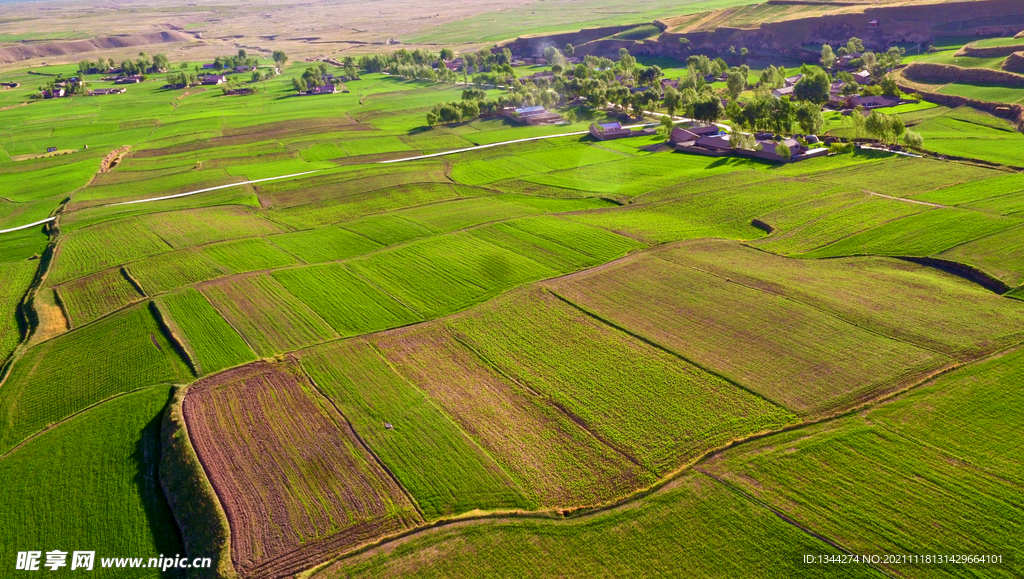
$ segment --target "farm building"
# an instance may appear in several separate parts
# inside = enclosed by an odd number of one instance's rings
[[[200,77],[200,84],[205,85],[218,85],[222,84],[226,81],[226,77],[222,75],[209,75],[207,76]]]
[[[521,107],[504,112],[506,117],[516,122],[533,126],[554,124],[563,121],[562,117],[556,113],[551,112],[546,110],[544,106],[536,105],[537,106]]]
[[[60,98],[65,96],[65,89],[61,88],[56,88],[52,90],[44,90],[42,93],[44,99]]]
[[[308,90],[302,94],[306,95],[333,94],[338,92],[336,86],[332,84],[328,84],[323,86],[315,87]]]
[[[720,134],[721,129],[714,125],[702,125],[704,124],[685,127],[675,127],[670,136],[669,142],[675,144],[685,142],[690,142],[695,141],[702,137]]]
[[[785,78],[784,81],[786,87],[790,87],[794,86],[803,78],[803,74],[798,74],[793,76]]]
[[[97,89],[88,91],[89,96],[99,96],[115,94],[123,94],[128,90],[124,88],[107,88],[105,89]]]
[[[224,94],[228,96],[244,95],[248,95],[255,94],[256,91],[252,88],[245,87],[243,88],[236,88],[227,90]]]
[[[898,102],[897,100],[880,96],[865,96],[853,95],[846,100],[846,107],[853,108],[859,106],[869,110],[871,109],[895,106]]]
[[[871,76],[869,71],[865,70],[861,70],[852,74],[856,82],[861,85],[866,85],[871,83]]]
[[[139,75],[134,75],[130,76],[120,77],[114,80],[114,84],[136,84],[142,82],[142,77]]]
[[[641,136],[649,136],[657,133],[657,129],[652,127],[635,130],[623,127],[620,123],[616,122],[610,123],[595,123],[590,125],[590,134],[600,141],[622,138]]]
[[[792,98],[795,90],[795,86],[789,85],[791,86],[787,86],[775,89],[771,93],[773,97],[777,98],[781,98],[785,96]]]
[[[789,138],[776,139],[773,135],[760,133],[755,136],[756,148],[752,150],[732,146],[728,134],[703,136],[695,140],[689,141],[677,142],[675,146],[677,151],[717,157],[731,155],[780,162],[798,161],[829,154],[827,148],[807,148],[795,139]],[[780,143],[789,148],[791,155],[788,159],[776,153],[776,148]]]

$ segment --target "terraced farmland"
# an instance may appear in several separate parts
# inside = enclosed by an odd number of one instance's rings
[[[529,292],[516,292],[469,316],[462,316],[448,323],[455,336],[495,367],[573,418],[595,436],[630,459],[661,476],[708,450],[757,432],[778,428],[795,420],[793,416],[785,410],[687,362],[595,320],[547,292],[536,290]]]
[[[269,275],[262,274],[231,278],[201,286],[200,291],[259,356],[268,356],[297,349],[315,343],[337,337],[337,333],[320,317],[289,292]]]
[[[570,106],[549,105],[568,121],[556,126],[522,125],[501,116],[423,123],[441,103],[477,100],[469,86],[408,77],[446,74],[437,45],[403,45],[415,66],[372,73],[358,60],[375,45],[336,45],[314,3],[300,11],[310,28],[253,40],[249,33],[287,16],[271,4],[234,36],[238,10],[185,7],[159,23],[203,36],[167,53],[201,61],[257,44],[290,52],[280,74],[259,82],[231,73],[232,85],[252,86],[254,94],[227,96],[218,87],[163,89],[169,73],[152,72],[126,94],[30,99],[38,84],[84,75],[92,88],[114,86],[72,64],[0,63],[0,230],[49,218],[53,221],[0,235],[0,544],[8,551],[97,548],[97,557],[214,556],[214,572],[138,571],[139,577],[1020,577],[1024,184],[1018,130],[1002,118],[968,108],[907,104],[883,110],[924,135],[924,159],[864,149],[790,163],[675,153],[662,136],[599,141],[584,134],[590,122],[658,123],[590,105],[602,80],[690,76],[681,61],[641,53],[637,68],[588,71],[586,79],[517,83],[515,90],[485,88],[482,109],[549,102],[553,90]],[[576,56],[604,54],[610,38],[670,28],[648,48],[761,8],[662,19],[656,10],[707,10],[715,5],[587,6],[618,26],[579,44]],[[855,553],[1003,554],[1005,562],[972,566],[806,564],[804,557]],[[10,1],[11,18],[0,18],[0,55],[38,47],[9,32],[34,10]],[[322,66],[344,92],[296,96],[291,78],[308,78]],[[491,85],[503,51],[477,62],[458,81]],[[832,8],[772,5],[765,13],[796,20]],[[450,31],[471,3],[416,24]],[[506,45],[514,49],[512,75],[529,75],[553,68],[517,62],[527,36]],[[344,33],[363,37],[357,5],[345,8]],[[885,35],[894,14],[922,7],[877,5]],[[495,4],[479,18],[539,16]],[[534,5],[548,19],[553,11],[580,11],[560,0]],[[827,112],[831,135],[853,135],[850,124]],[[146,26],[163,8],[135,12],[126,26]],[[910,57],[935,62],[957,59],[950,48]],[[485,56],[489,47],[469,38],[455,50]],[[768,54],[747,54],[756,84]],[[98,166],[108,151],[130,147],[114,167]],[[843,7],[835,22],[853,22],[864,7]],[[945,34],[998,20],[957,21]],[[695,93],[726,97],[718,80]],[[335,63],[352,53],[359,74]]]
[[[830,411],[906,385],[949,363],[948,357],[898,340],[881,337],[805,304],[735,283],[646,254],[620,262],[593,273],[586,272],[552,283],[551,291],[581,308],[656,343],[706,368],[713,368],[732,381],[802,416]]]
[[[0,408],[5,418],[0,425],[0,450],[5,451],[40,430],[87,408],[109,397],[148,386],[191,380],[191,375],[166,338],[148,309],[140,305],[70,333],[57,337],[31,348],[13,366],[0,391]]]
[[[475,509],[528,509],[536,506],[502,468],[419,390],[394,371],[372,346],[362,341],[346,341],[331,346],[318,348],[302,356],[302,365],[317,385],[337,406],[374,452],[409,492],[427,519],[458,514]]]

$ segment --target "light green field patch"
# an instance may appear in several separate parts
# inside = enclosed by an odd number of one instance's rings
[[[225,242],[206,246],[201,249],[202,253],[222,268],[231,273],[242,273],[259,270],[275,268],[298,263],[296,259],[292,256],[263,238],[257,238]]]
[[[193,288],[188,288],[183,291],[162,297],[158,302],[169,318],[168,323],[183,342],[197,366],[196,370],[203,375],[255,360],[256,356],[234,330],[209,303],[201,293]]]
[[[343,337],[376,331],[408,324],[422,319],[391,297],[350,272],[340,264],[285,269],[273,273],[273,278],[327,322]]]
[[[0,426],[0,450],[6,451],[26,437],[46,427],[111,396],[151,385],[189,380],[191,375],[166,338],[146,306],[138,306],[42,343],[28,350],[13,367],[0,393],[0,413],[4,418]]]
[[[308,263],[316,263],[343,259],[367,253],[383,246],[364,236],[336,226],[325,227],[268,237],[271,242]]]

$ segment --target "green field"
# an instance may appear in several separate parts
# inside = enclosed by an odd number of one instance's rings
[[[144,298],[119,269],[112,269],[105,272],[70,282],[59,287],[59,294],[74,327],[83,325],[96,319]]]
[[[94,574],[103,577],[123,577],[124,570],[100,569],[100,558],[132,555],[145,558],[183,554],[181,539],[157,479],[157,469],[160,446],[160,415],[169,398],[168,387],[152,387],[112,400],[73,418],[56,430],[44,433],[0,459],[0,480],[4,480],[4,492],[0,497],[0,508],[5,514],[5,532],[0,534],[0,543],[7,552],[14,553],[20,550],[63,551],[70,553],[77,550],[96,552]],[[138,575],[158,578],[159,571]]]
[[[857,402],[908,383],[949,362],[945,356],[907,343],[879,336],[812,306],[755,288],[727,282],[727,278],[712,275],[645,254],[591,274],[586,272],[555,282],[551,291],[601,318],[606,319],[707,368],[713,368],[732,381],[800,415],[825,412]]]
[[[337,337],[337,333],[320,317],[268,275],[255,275],[244,277],[234,277],[200,287],[203,294],[254,351],[261,357],[296,349],[321,341]]]
[[[157,302],[165,313],[165,321],[170,325],[195,364],[200,373],[216,372],[222,369],[252,361],[256,358],[253,352],[231,327],[198,291],[190,288],[181,292],[165,296]]]
[[[4,315],[0,319],[0,360],[6,359],[21,340],[21,331],[17,317],[16,310],[35,273],[36,264],[32,262],[14,262],[12,263],[0,263],[0,275],[5,281],[0,287],[0,306]]]
[[[517,293],[495,301],[492,306],[450,322],[452,330],[493,365],[580,421],[603,441],[660,476],[675,469],[709,449],[756,432],[777,428],[793,421],[794,417],[783,409],[681,359],[594,320],[549,293],[538,291]]]
[[[421,392],[393,371],[371,346],[363,342],[348,341],[302,354],[302,364],[314,381],[336,404],[410,492],[427,518],[458,514],[475,509],[527,509],[535,506],[493,460],[453,423]],[[385,423],[393,424],[394,429],[385,429]]]
[[[14,365],[0,392],[0,405],[4,418],[0,435],[0,450],[6,451],[29,436],[92,405],[112,396],[147,386],[191,380],[191,374],[164,336],[150,312],[145,306],[137,306],[31,348]]]
[[[442,236],[351,261],[351,269],[420,314],[430,317],[460,309],[488,298],[513,285],[555,275],[555,271],[523,256],[477,240],[465,233]]]
[[[388,295],[340,265],[331,264],[304,268],[282,270],[274,273],[273,278],[334,328],[343,337],[386,329],[419,321],[420,317]]]

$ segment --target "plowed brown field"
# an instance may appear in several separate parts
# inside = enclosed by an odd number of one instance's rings
[[[342,415],[316,391],[292,360],[282,365],[259,362],[200,381],[187,394],[182,407],[193,445],[226,513],[230,526],[233,564],[243,578],[284,577],[310,567],[353,546],[419,522],[421,518],[401,487],[390,477],[363,446]]]

